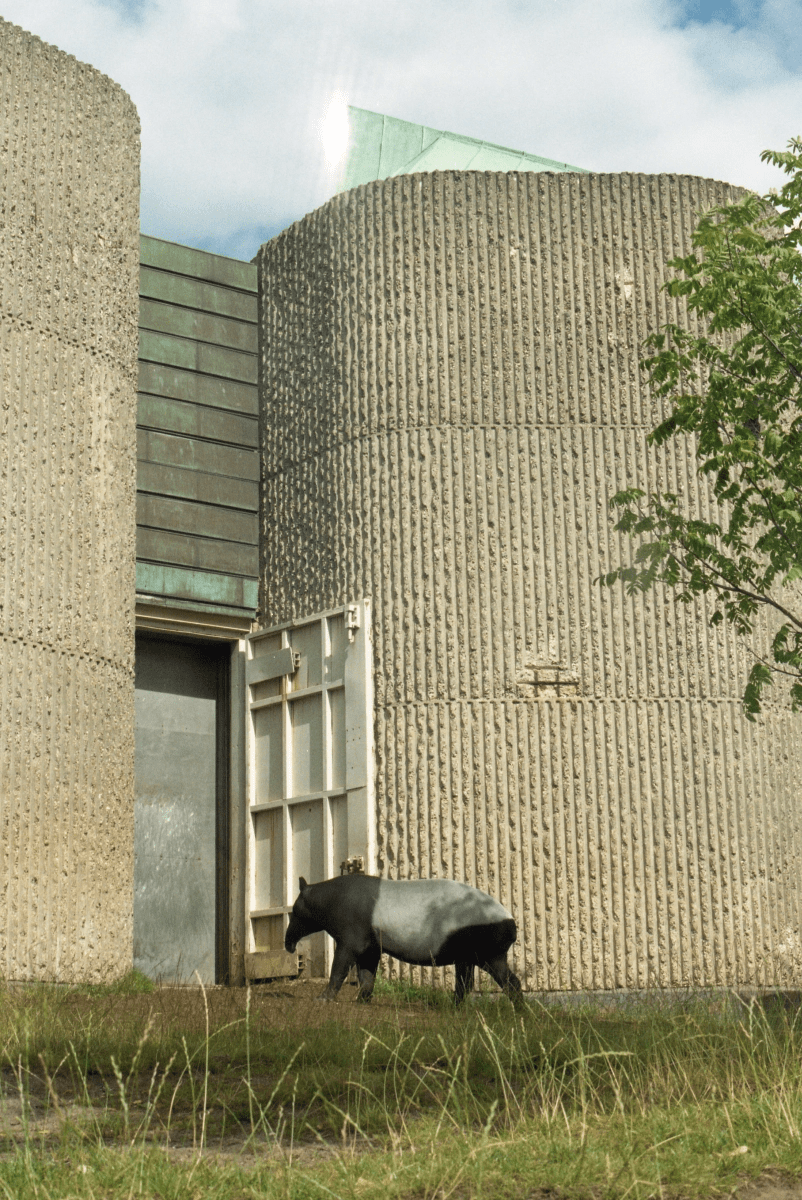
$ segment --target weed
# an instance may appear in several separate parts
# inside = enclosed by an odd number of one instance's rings
[[[574,1196],[712,1196],[770,1167],[793,1176],[802,1173],[802,1026],[797,1010],[722,997],[606,1008],[531,1004],[523,1014],[486,996],[456,1012],[448,999],[425,989],[382,983],[373,1006],[317,1004],[303,984],[245,989],[7,989],[0,994],[0,1197],[127,1197],[134,1194],[185,1197],[262,1196],[277,1200],[431,1196],[514,1197],[544,1188]]]

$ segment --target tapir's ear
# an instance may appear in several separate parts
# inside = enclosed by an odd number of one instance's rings
[[[301,876],[299,879],[299,889],[301,893],[306,889],[308,885],[305,879]]]

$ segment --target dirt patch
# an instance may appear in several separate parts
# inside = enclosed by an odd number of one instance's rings
[[[738,1188],[733,1194],[736,1200],[802,1200],[802,1180],[794,1180],[773,1175],[769,1173],[762,1176],[758,1179]]]
[[[207,1018],[213,1030],[228,1022],[245,1019],[248,1001],[246,989],[215,986],[202,991],[193,987],[160,987],[150,993],[99,996],[79,991],[67,991],[58,1001],[56,1011],[80,1024],[82,1018],[92,1019],[94,1025],[101,1026],[110,1021],[141,1021],[142,1028],[150,1015],[154,1021],[154,1033],[180,1025],[183,1031],[203,1032]],[[348,1028],[370,1027],[375,1023],[386,1023],[388,1018],[418,1028],[428,1015],[435,1020],[440,1010],[418,1000],[401,1000],[392,995],[375,995],[370,1005],[356,1003],[356,988],[346,985],[336,1001],[326,1003],[320,999],[326,981],[300,979],[255,985],[250,988],[250,1017],[256,1023],[280,1026],[292,1031],[323,1026],[334,1020]]]
[[[205,1147],[200,1155],[205,1162],[234,1163],[241,1167],[262,1165],[267,1161],[279,1163],[289,1168],[310,1169],[343,1153],[343,1145],[333,1141],[305,1141],[283,1146],[241,1138],[231,1139]],[[164,1151],[173,1162],[192,1163],[199,1157],[198,1149],[190,1146],[167,1146]],[[348,1142],[347,1155],[362,1155],[379,1148],[367,1143],[361,1145]]]
[[[85,1106],[70,1104],[57,1107],[44,1105],[34,1098],[26,1099],[24,1110],[22,1099],[0,1095],[0,1140],[22,1141],[26,1135],[38,1141],[60,1135],[67,1123],[74,1124],[84,1123],[93,1119],[94,1110]]]
[[[149,993],[122,994],[75,990],[14,992],[13,1009],[5,1014],[11,1028],[30,1030],[31,1048],[24,1057],[10,1054],[0,1069],[0,1153],[8,1154],[28,1136],[42,1146],[54,1147],[65,1134],[99,1139],[107,1145],[122,1145],[128,1138],[168,1147],[171,1155],[192,1158],[204,1118],[208,1137],[204,1157],[270,1159],[312,1163],[342,1151],[338,1122],[331,1117],[318,1093],[332,1075],[342,1074],[346,1091],[351,1068],[337,1056],[342,1042],[362,1045],[364,1031],[377,1030],[380,1041],[408,1032],[417,1034],[442,1018],[442,1011],[419,1000],[401,1001],[394,995],[377,995],[370,1006],[355,1003],[356,988],[345,987],[336,1003],[320,1003],[323,980],[296,980],[239,988],[195,988],[161,987]],[[307,1047],[295,1068],[303,1078],[297,1109],[283,1077],[298,1047]],[[281,1145],[271,1140],[273,1120],[278,1121]],[[166,1080],[153,1105],[154,1080]],[[260,1106],[271,1103],[267,1129]],[[336,1061],[326,1069],[330,1052]]]

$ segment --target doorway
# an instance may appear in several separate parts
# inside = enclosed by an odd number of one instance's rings
[[[138,634],[136,644],[136,706],[134,916],[134,966],[152,979],[170,983],[196,983],[198,976],[205,985],[229,980],[228,892],[229,860],[228,774],[230,725],[229,712],[230,646],[222,644]]]

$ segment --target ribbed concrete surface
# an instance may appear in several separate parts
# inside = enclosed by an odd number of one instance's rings
[[[103,979],[128,969],[132,956],[134,547],[136,368],[137,364],[139,123],[132,101],[112,80],[12,25],[0,20],[0,548],[0,974],[11,979]]]
[[[260,256],[265,479],[262,584],[266,625],[369,595],[373,601],[379,869],[392,876],[453,875],[501,896],[519,920],[518,965],[532,988],[602,988],[797,981],[799,970],[801,720],[778,708],[754,727],[744,720],[738,704],[750,658],[728,630],[710,630],[700,606],[688,609],[659,593],[634,602],[593,584],[594,577],[630,551],[611,531],[606,497],[629,482],[680,491],[707,513],[711,506],[690,445],[646,453],[645,434],[659,417],[637,368],[643,336],[675,312],[660,289],[669,257],[688,250],[694,213],[731,195],[728,186],[694,178],[445,172],[373,183],[336,198],[264,247]]]

